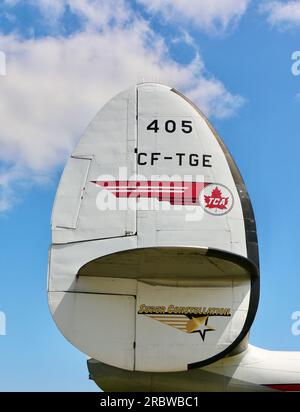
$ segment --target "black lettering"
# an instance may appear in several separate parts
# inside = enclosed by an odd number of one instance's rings
[[[143,162],[139,159],[141,159],[141,156],[143,156],[147,157],[147,154],[145,153],[138,153],[137,157],[137,161],[138,165],[145,165],[147,164],[147,160]]]
[[[211,163],[210,165],[210,160],[212,157],[212,155],[203,155],[202,162],[202,166],[205,167],[212,167]]]
[[[151,165],[153,165],[155,161],[156,161],[160,158],[158,156],[162,155],[160,154],[162,153],[151,153]]]
[[[179,158],[179,166],[182,166],[182,159],[185,155],[185,153],[176,153],[176,156],[180,157]]]
[[[199,161],[198,156],[197,154],[190,154],[189,159],[190,166],[197,166],[199,165]]]
[[[171,133],[175,132],[176,128],[176,124],[175,121],[171,120],[168,120],[165,124],[165,128],[166,132]]]
[[[159,129],[158,124],[158,120],[154,120],[147,126],[147,130],[150,130],[155,132],[156,133],[157,133]]]
[[[187,133],[185,134],[191,133],[193,129],[192,128],[192,121],[182,121],[182,132]]]

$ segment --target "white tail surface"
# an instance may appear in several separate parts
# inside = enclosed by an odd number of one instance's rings
[[[115,97],[97,114],[68,161],[57,192],[52,219],[53,242],[49,260],[49,301],[54,320],[68,340],[88,355],[104,363],[128,370],[162,372],[181,371],[211,363],[231,352],[246,336],[255,316],[259,294],[258,256],[255,222],[249,198],[240,174],[224,144],[201,112],[183,96],[175,90],[163,85],[151,83],[137,85]]]

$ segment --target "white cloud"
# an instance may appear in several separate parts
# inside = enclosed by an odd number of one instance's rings
[[[120,24],[127,22],[131,15],[130,10],[127,4],[124,0],[110,0],[109,2],[106,0],[65,0],[69,5],[71,9],[74,13],[79,14],[85,18],[89,28],[101,28],[106,27],[113,22]]]
[[[80,18],[84,28],[90,30],[102,30],[113,24],[117,24],[119,25],[128,22],[132,16],[132,11],[128,0],[4,0],[4,4],[12,7],[18,4],[26,3],[39,9],[46,23],[50,26],[60,29],[61,18],[62,18],[67,8],[75,15]]]
[[[300,1],[289,1],[285,2],[277,1],[268,1],[261,6],[261,11],[267,14],[268,21],[271,25],[278,26],[284,28],[300,24]]]
[[[62,16],[65,10],[65,1],[63,0],[29,0],[29,3],[35,6],[38,6],[43,13],[45,18],[49,21],[51,22],[55,21]]]
[[[141,4],[151,13],[161,13],[166,21],[183,22],[191,22],[196,27],[205,31],[215,33],[222,33],[235,27],[235,26],[246,11],[251,0],[150,0],[136,0]]]
[[[18,179],[22,179],[22,174],[17,171],[17,170],[13,168],[11,169],[7,168],[7,169],[0,171],[0,212],[2,212],[10,208],[12,204],[16,197],[15,192],[12,188],[13,182],[14,182]]]
[[[206,74],[204,63],[198,53],[189,65],[180,65],[168,56],[168,48],[162,37],[152,31],[146,21],[135,19],[131,15],[125,24],[120,22],[99,32],[90,30],[75,34],[67,38],[51,37],[24,40],[14,36],[0,36],[0,45],[7,55],[7,76],[0,76],[0,116],[1,120],[0,133],[0,161],[11,166],[8,172],[0,173],[0,200],[1,209],[9,208],[16,194],[12,189],[13,184],[22,174],[22,181],[29,184],[52,172],[63,163],[89,122],[103,104],[112,96],[130,85],[143,80],[162,82],[178,88],[192,98],[208,116],[225,117],[232,115],[242,103],[242,99],[230,93],[220,81]]]
[[[59,19],[63,16],[67,6],[72,13],[83,19],[84,26],[88,29],[96,29],[98,30],[106,28],[112,23],[121,24],[127,22],[131,15],[131,10],[126,0],[49,0],[28,0],[31,4],[39,8],[45,18],[54,25],[59,23]]]
[[[240,107],[244,103],[244,99],[239,96],[234,96],[226,90],[225,86],[219,81],[215,79],[213,80],[209,80],[204,77],[198,79],[196,87],[189,91],[188,95],[191,100],[199,103],[199,105],[203,112],[207,114],[212,114],[216,117],[223,118],[232,116]]]

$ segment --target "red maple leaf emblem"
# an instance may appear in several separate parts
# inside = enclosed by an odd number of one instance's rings
[[[216,188],[212,190],[211,196],[205,195],[204,194],[204,198],[206,203],[205,207],[211,209],[220,209],[222,210],[227,209],[228,201],[229,201],[229,197],[222,197],[222,193],[220,189],[218,187],[214,187]]]

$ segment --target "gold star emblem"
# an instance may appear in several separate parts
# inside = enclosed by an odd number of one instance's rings
[[[188,333],[194,333],[198,332],[203,340],[203,342],[205,338],[205,334],[210,331],[216,330],[209,325],[208,324],[208,316],[204,316],[206,317],[192,317],[187,323],[186,328]]]
[[[153,319],[166,324],[183,332],[188,333],[199,333],[203,341],[205,340],[205,336],[207,332],[216,330],[209,325],[208,324],[208,316],[204,316],[188,318],[187,316],[183,315],[172,315],[174,316],[166,315],[147,315]]]

